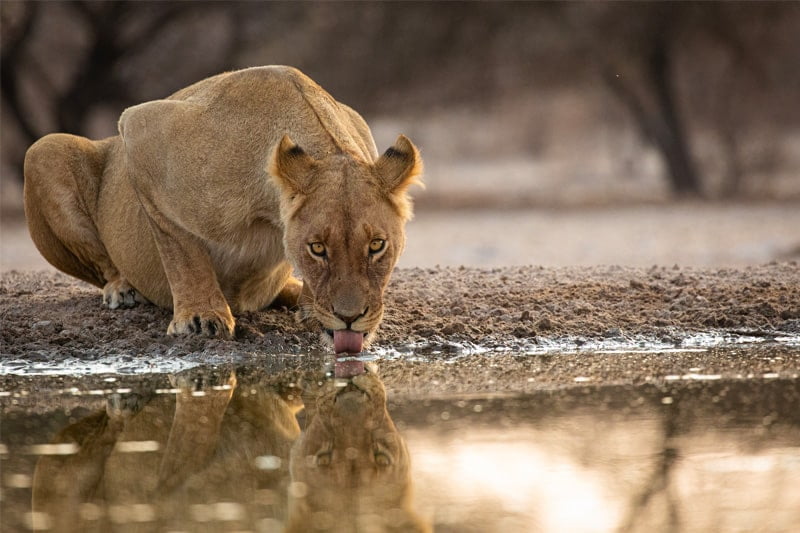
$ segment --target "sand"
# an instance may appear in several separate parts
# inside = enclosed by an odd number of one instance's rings
[[[607,267],[545,268],[541,267],[396,269],[386,295],[386,314],[373,350],[390,350],[410,346],[419,353],[446,356],[464,346],[496,347],[532,346],[566,338],[579,343],[595,340],[645,338],[679,345],[684,337],[699,332],[718,331],[769,337],[800,334],[800,266],[792,261],[745,268]],[[60,273],[9,271],[0,276],[0,357],[34,362],[74,358],[90,361],[108,355],[121,355],[136,365],[163,356],[177,357],[191,353],[230,355],[298,354],[328,350],[317,333],[297,323],[292,310],[282,309],[239,314],[235,339],[229,341],[196,337],[176,337],[165,334],[172,312],[149,305],[111,311],[103,306],[99,289]]]

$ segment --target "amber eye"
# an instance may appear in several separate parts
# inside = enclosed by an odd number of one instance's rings
[[[329,466],[331,463],[332,454],[329,452],[321,452],[316,455],[316,466],[323,467]]]
[[[313,255],[320,257],[326,257],[326,250],[325,245],[319,242],[309,243],[309,249]]]
[[[386,241],[382,239],[373,239],[369,245],[369,250],[372,255],[378,253],[384,249]]]

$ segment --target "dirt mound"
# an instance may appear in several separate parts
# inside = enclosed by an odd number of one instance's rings
[[[795,261],[741,269],[699,269],[672,267],[633,268],[619,267],[563,268],[520,267],[485,270],[465,268],[403,269],[396,271],[387,293],[387,310],[377,346],[394,346],[414,343],[443,345],[468,342],[485,346],[518,340],[535,343],[542,339],[568,336],[597,339],[643,335],[666,339],[674,337],[676,331],[693,332],[719,328],[767,333],[800,331],[800,269]],[[67,356],[89,360],[110,354],[133,358],[204,352],[219,354],[250,354],[301,353],[322,348],[317,333],[305,330],[287,309],[242,314],[238,317],[237,338],[232,341],[167,336],[165,332],[172,313],[149,305],[114,312],[103,307],[99,290],[62,274],[11,271],[0,277],[0,357],[40,361]]]

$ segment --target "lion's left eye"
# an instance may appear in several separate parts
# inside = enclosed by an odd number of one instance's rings
[[[324,257],[327,255],[325,245],[319,242],[313,242],[308,245],[310,250],[312,254],[318,257]]]
[[[375,254],[383,250],[385,246],[386,241],[382,239],[373,239],[369,245],[369,250],[371,254]]]

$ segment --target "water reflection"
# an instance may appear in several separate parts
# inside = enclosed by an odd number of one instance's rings
[[[170,389],[143,388],[110,395],[105,409],[91,414],[59,431],[52,443],[27,451],[40,456],[35,468],[30,526],[34,529],[62,531],[332,531],[427,531],[425,524],[412,512],[408,452],[387,411],[385,388],[372,367],[366,372],[351,379],[334,379],[325,373],[285,375],[240,387],[235,373],[210,375],[187,373],[173,378]],[[301,432],[296,414],[305,406],[305,429]]]
[[[203,369],[168,377],[96,377],[75,388],[57,378],[29,378],[25,387],[3,390],[0,447],[2,490],[0,524],[2,531],[48,530],[53,531],[421,531],[453,532],[608,531],[794,531],[800,520],[800,387],[797,379],[668,380],[642,385],[553,387],[522,394],[472,393],[462,380],[465,393],[438,395],[433,381],[428,395],[409,394],[413,363],[384,363],[385,385],[374,371],[342,381],[315,370]]]
[[[349,379],[319,381],[303,388],[303,397],[306,408],[306,427],[292,449],[290,464],[291,476],[288,532],[305,532],[317,530],[349,532],[360,531],[428,531],[427,527],[412,509],[409,453],[387,410],[386,393],[383,383],[373,370]]]
[[[169,388],[142,387],[123,394],[115,393],[110,396],[104,409],[91,414],[66,427],[57,434],[55,442],[77,444],[77,452],[70,455],[45,455],[38,460],[33,481],[33,517],[56,531],[113,531],[216,530],[221,523],[230,523],[242,527],[252,527],[259,520],[281,520],[285,507],[289,449],[300,432],[295,414],[302,406],[298,395],[280,381],[239,387],[234,373],[213,375],[185,374],[173,378]]]
[[[575,531],[630,532],[671,531],[795,531],[800,519],[800,392],[797,381],[769,382],[741,381],[657,386],[576,387],[517,397],[425,402],[426,408],[437,415],[436,429],[425,428],[422,421],[406,425],[404,433],[414,454],[415,482],[423,490],[421,512],[434,509],[436,531],[459,532],[502,531]],[[404,421],[415,415],[398,408],[394,418]]]

